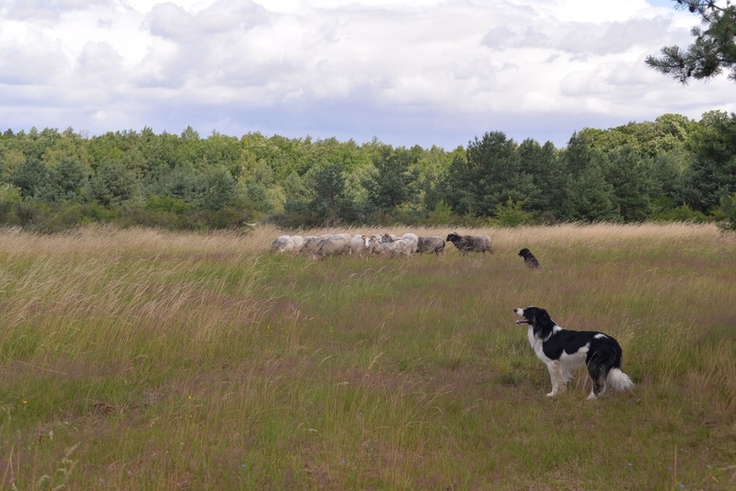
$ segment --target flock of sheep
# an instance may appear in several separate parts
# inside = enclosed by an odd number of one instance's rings
[[[406,233],[400,237],[392,234],[354,235],[345,234],[340,234],[316,236],[295,236],[283,235],[276,238],[272,243],[270,250],[272,254],[283,253],[303,254],[319,259],[334,255],[354,254],[359,255],[376,255],[384,257],[391,257],[410,256],[415,253],[427,253],[440,254],[444,252],[446,241],[451,243],[465,255],[469,252],[487,252],[494,253],[490,237],[483,235],[478,236],[468,235],[461,236],[456,233],[449,234],[445,240],[439,236],[420,237],[412,233]]]

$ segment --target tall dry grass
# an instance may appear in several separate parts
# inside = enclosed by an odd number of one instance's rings
[[[171,233],[139,229],[85,228],[78,235],[40,236],[7,229],[0,234],[0,311],[5,324],[0,336],[0,488],[29,489],[487,489],[730,489],[734,488],[736,387],[734,238],[706,225],[647,224],[636,226],[598,225],[456,231],[492,235],[496,254],[462,256],[449,244],[445,256],[389,260],[340,256],[323,260],[267,253],[271,240],[284,232],[264,225],[249,233]],[[589,387],[582,369],[560,398],[548,401],[549,376],[529,348],[525,331],[514,324],[513,306],[542,305],[566,328],[603,330],[618,338],[624,349],[624,370],[638,382],[633,394],[612,394],[593,404],[585,400]],[[352,233],[408,232],[444,236],[455,229],[355,228]],[[528,271],[516,253],[528,246],[542,262],[542,271]],[[342,228],[300,232],[317,235]]]

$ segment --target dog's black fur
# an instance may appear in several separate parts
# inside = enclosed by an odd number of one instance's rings
[[[528,248],[523,248],[518,255],[524,258],[525,265],[529,268],[536,269],[542,267],[537,259],[531,252]]]
[[[552,397],[565,387],[566,382],[571,378],[570,371],[585,363],[593,385],[589,399],[594,399],[603,394],[609,387],[619,391],[632,388],[634,384],[626,374],[621,371],[622,350],[619,344],[613,337],[597,331],[576,331],[563,329],[554,322],[545,309],[536,307],[514,309],[515,313],[521,317],[516,323],[529,325],[528,334],[529,341],[538,358],[547,365],[551,377],[552,391],[546,395]]]

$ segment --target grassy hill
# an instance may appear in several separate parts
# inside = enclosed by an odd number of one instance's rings
[[[0,236],[0,489],[64,489],[455,490],[735,489],[736,485],[736,236],[721,233],[712,225],[648,224],[538,227],[475,230],[492,236],[496,254],[463,256],[448,243],[446,255],[391,259],[372,257],[334,257],[319,261],[292,255],[268,255],[268,247],[280,231],[265,226],[247,235],[216,233],[206,235],[87,227],[77,234],[41,236],[6,229]],[[516,325],[513,307],[543,306],[563,328],[600,330],[617,337],[624,350],[623,370],[638,384],[632,393],[608,393],[599,401],[586,401],[590,388],[583,368],[560,397],[548,400],[549,376],[528,345],[525,327]],[[527,270],[517,252],[528,246],[544,266],[540,271]],[[351,229],[351,233],[406,232],[409,228]],[[446,235],[450,229],[410,229],[420,235]]]

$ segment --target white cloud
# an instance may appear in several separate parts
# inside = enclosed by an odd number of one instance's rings
[[[587,126],[623,124],[631,120],[653,119],[665,112],[680,112],[695,118],[708,109],[732,109],[733,82],[717,79],[706,87],[696,82],[685,88],[645,67],[644,57],[667,45],[686,44],[697,17],[640,0],[595,3],[588,0],[319,0],[174,0],[162,3],[140,0],[0,0],[0,114],[5,124],[16,129],[33,126],[88,129],[92,134],[110,130],[151,127],[176,133],[190,124],[204,134],[214,129],[227,134],[256,130],[290,136],[337,137],[367,142],[374,135],[390,143],[456,146],[485,131],[500,130],[519,140],[528,137],[563,145],[572,132]]]
[[[22,21],[40,22],[58,22],[64,13],[77,10],[84,10],[93,6],[104,5],[110,5],[114,0],[55,0],[51,2],[47,0],[0,0],[0,12],[5,18]]]
[[[29,30],[15,39],[0,44],[0,84],[6,84],[10,86],[7,90],[12,90],[13,86],[26,85],[41,86],[51,83],[57,74],[63,71],[68,62],[64,52],[59,43],[40,32]]]

